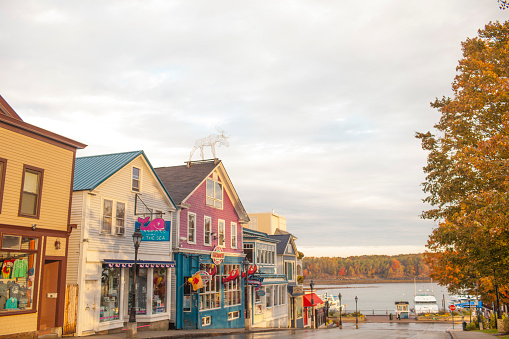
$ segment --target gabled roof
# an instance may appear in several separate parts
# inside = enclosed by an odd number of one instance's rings
[[[174,200],[177,204],[181,204],[217,166],[214,162],[204,162],[202,163],[194,164],[188,167],[186,165],[155,168],[155,171],[163,183],[166,188],[171,194]]]
[[[205,181],[210,174],[215,171],[219,174],[223,182],[223,186],[228,194],[239,217],[244,222],[248,222],[249,218],[221,161],[214,159],[204,161],[192,162],[187,165],[164,167],[156,168],[155,171],[168,191],[170,192],[178,206],[183,204],[187,198],[191,196],[201,183]]]
[[[147,163],[153,174],[160,184],[161,187],[169,198],[173,205],[176,207],[175,203],[158,176],[157,175],[144,152],[140,150],[141,151],[137,151],[91,156],[76,158],[75,172],[73,189],[74,191],[93,190],[106,180],[132,161],[136,158],[141,155]]]
[[[290,240],[292,235],[289,232],[288,234],[274,235],[269,235],[269,238],[281,241],[277,244],[277,250],[276,248],[277,254],[285,254],[285,251],[288,244]]]
[[[0,94],[0,114],[7,116],[20,121],[24,121],[21,118],[12,108],[4,99]]]

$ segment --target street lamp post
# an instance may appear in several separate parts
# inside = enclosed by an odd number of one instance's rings
[[[340,317],[339,324],[339,328],[342,329],[342,304],[341,300],[342,296],[341,293],[338,293],[339,303]]]
[[[247,276],[248,268],[250,263],[248,259],[246,257],[243,261],[245,276],[245,287],[246,291],[245,296],[246,300],[245,301],[245,330],[246,330],[250,331],[252,327],[251,320],[251,289],[249,285],[248,284],[248,274]]]
[[[311,326],[314,330],[315,327],[314,320],[314,305],[313,290],[314,284],[312,280],[311,280],[310,284],[311,292],[311,307],[312,311],[311,316]]]
[[[467,300],[469,305],[470,317],[470,322],[469,320],[470,324],[472,321],[472,317],[471,319],[472,315],[471,302],[470,294],[469,296],[468,294]]]
[[[356,305],[356,313],[355,311],[356,319],[356,329],[360,328],[358,326],[358,313],[357,306],[358,298],[356,295],[355,299]]]
[[[139,229],[134,231],[133,236],[133,240],[135,251],[134,263],[133,268],[133,283],[131,295],[131,306],[128,326],[126,336],[128,338],[137,338],[137,334],[136,311],[136,288],[137,268],[137,264],[138,250],[143,236]]]

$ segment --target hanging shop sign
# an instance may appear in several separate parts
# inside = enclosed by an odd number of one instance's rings
[[[154,220],[149,221],[149,217],[144,218],[138,218],[138,222],[135,222],[135,228],[140,230],[143,236],[142,241],[170,241],[170,235],[171,221],[166,221],[160,218],[152,219]]]
[[[215,265],[220,265],[224,259],[225,258],[225,254],[222,247],[216,246],[212,252],[211,257]]]
[[[261,290],[257,290],[256,293],[258,296],[262,297],[266,294],[265,291],[260,289]]]

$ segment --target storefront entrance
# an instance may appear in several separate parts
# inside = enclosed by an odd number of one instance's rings
[[[41,289],[40,308],[40,320],[39,329],[43,330],[47,328],[52,328],[57,327],[58,307],[57,307],[60,296],[58,292],[59,280],[61,267],[61,261],[54,260],[44,261],[43,270],[43,277]]]

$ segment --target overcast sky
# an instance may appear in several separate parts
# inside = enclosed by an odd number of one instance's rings
[[[424,208],[421,186],[426,156],[413,134],[430,130],[440,115],[428,105],[435,97],[450,96],[455,69],[461,56],[461,41],[477,36],[477,31],[490,21],[507,21],[509,11],[500,11],[496,0],[415,0],[204,1],[0,1],[0,93],[25,121],[89,145],[77,156],[144,150],[154,167],[180,165],[187,160],[196,139],[215,133],[216,125],[228,131],[230,147],[217,150],[247,212],[275,212],[287,218],[288,231],[298,236],[298,248],[308,256],[343,256],[367,254],[421,253],[435,223],[417,217]]]

